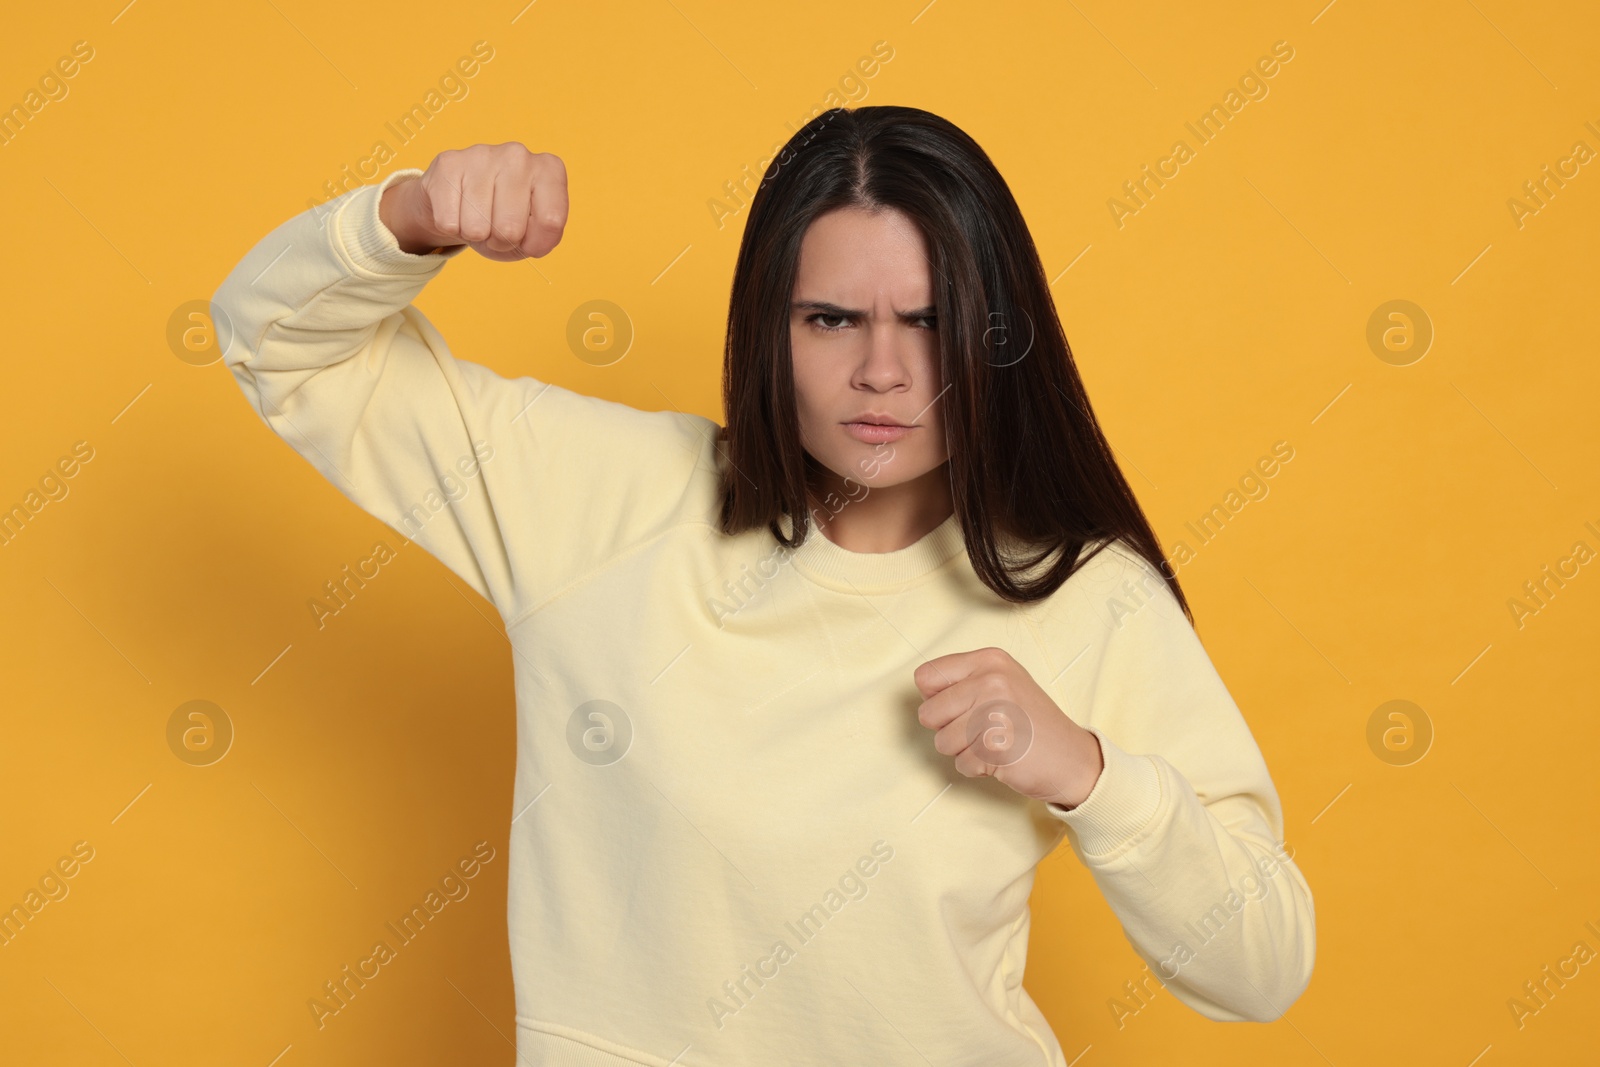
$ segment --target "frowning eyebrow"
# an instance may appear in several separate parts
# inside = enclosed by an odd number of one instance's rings
[[[792,302],[791,309],[797,312],[806,311],[823,313],[831,317],[865,318],[869,313],[862,309],[846,308],[829,302],[808,300]],[[936,308],[932,306],[925,306],[920,308],[913,309],[897,313],[897,317],[906,322],[936,316]]]

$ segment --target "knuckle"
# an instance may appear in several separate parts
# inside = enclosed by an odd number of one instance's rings
[[[1004,675],[996,673],[985,673],[982,678],[982,690],[985,696],[991,699],[1004,699],[1010,695],[1010,685],[1008,680]]]

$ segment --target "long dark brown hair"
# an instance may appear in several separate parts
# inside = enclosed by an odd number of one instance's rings
[[[779,542],[794,549],[808,536],[808,472],[815,463],[801,445],[790,348],[790,310],[803,236],[814,219],[835,208],[898,209],[917,224],[928,247],[940,358],[951,495],[971,565],[984,584],[1005,600],[1022,604],[1047,598],[1087,560],[1118,538],[1158,571],[1192,623],[1188,602],[1093,413],[1057,313],[1038,251],[1009,188],[983,149],[955,124],[924,110],[900,105],[825,110],[800,129],[770,163],[750,205],[732,283],[723,380],[726,426],[722,429],[721,530],[730,535],[765,525]],[[778,520],[785,515],[793,528],[786,538]]]

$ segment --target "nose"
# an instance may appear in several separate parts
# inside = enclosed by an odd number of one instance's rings
[[[908,330],[892,318],[874,321],[864,340],[865,348],[855,374],[853,384],[879,392],[908,389],[912,383],[912,338],[907,336]]]

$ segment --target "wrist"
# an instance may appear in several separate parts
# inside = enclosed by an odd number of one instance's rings
[[[437,253],[451,246],[439,244],[439,237],[418,222],[421,214],[422,194],[416,176],[407,176],[394,182],[384,190],[378,205],[379,222],[393,235],[400,250],[408,254],[420,256]]]
[[[1084,802],[1093,790],[1104,770],[1104,757],[1097,735],[1083,727],[1076,727],[1077,757],[1073,762],[1074,770],[1071,776],[1074,784],[1051,797],[1048,801],[1068,810],[1072,810]]]

